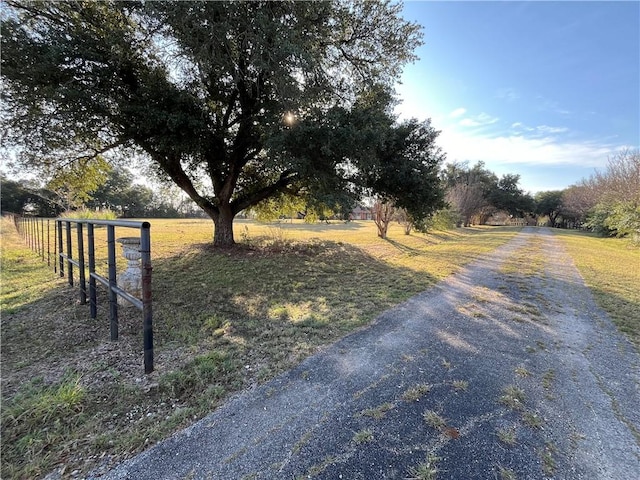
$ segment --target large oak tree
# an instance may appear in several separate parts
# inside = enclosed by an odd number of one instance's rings
[[[233,245],[232,221],[237,213],[273,195],[303,191],[323,193],[384,185],[398,199],[406,189],[397,189],[397,182],[375,178],[394,154],[379,155],[404,127],[392,124],[390,93],[405,63],[415,59],[413,52],[422,37],[418,26],[400,18],[401,5],[386,2],[352,1],[298,2],[146,2],[142,1],[50,2],[7,0],[2,6],[2,82],[4,111],[1,122],[6,132],[5,144],[20,149],[22,165],[54,170],[64,163],[87,162],[115,149],[145,154],[159,174],[169,177],[214,220],[214,245]],[[412,189],[428,199],[429,180]],[[400,170],[419,172],[424,159],[410,159],[418,168],[406,165]]]

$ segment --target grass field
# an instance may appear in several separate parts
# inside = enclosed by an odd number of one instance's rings
[[[148,376],[143,375],[140,313],[135,309],[120,310],[120,341],[109,342],[108,315],[103,291],[98,319],[90,320],[87,306],[77,304],[78,290],[69,287],[30,252],[7,220],[2,224],[2,377],[2,478],[37,478],[54,469],[63,469],[65,478],[75,471],[84,472],[137,452],[208,413],[230,393],[275,376],[323,346],[372,321],[380,312],[427,288],[473,259],[509,240],[518,229],[502,228],[474,228],[405,236],[398,225],[391,228],[388,241],[377,238],[373,222],[359,222],[309,225],[299,222],[267,225],[237,220],[235,237],[242,244],[234,250],[218,251],[211,248],[212,222],[204,220],[151,220],[156,371]],[[98,232],[98,270],[104,267],[104,231]],[[130,231],[116,231],[116,236],[132,235]]]
[[[567,230],[554,230],[555,234],[563,241],[585,281],[592,291],[599,305],[607,311],[620,330],[628,336],[639,350],[640,348],[640,248],[631,244],[627,239],[604,238],[591,234]]]
[[[210,412],[231,393],[266,380],[291,367],[323,346],[371,322],[382,311],[433,285],[473,259],[496,248],[514,236],[519,229],[499,227],[468,228],[406,236],[398,225],[391,226],[388,240],[378,239],[372,222],[360,222],[308,225],[299,222],[265,225],[239,219],[234,228],[239,247],[228,251],[211,249],[212,222],[204,220],[151,220],[156,371],[150,375],[143,375],[142,358],[141,314],[135,309],[120,310],[120,341],[110,343],[105,294],[101,292],[101,306],[97,320],[90,320],[87,306],[77,304],[78,292],[59,279],[24,246],[11,223],[2,222],[2,478],[38,478],[57,468],[65,478],[110,464],[138,452]],[[636,251],[622,250],[617,246],[611,250],[627,263],[635,259]],[[569,247],[574,242],[589,250],[579,237],[567,236]],[[99,251],[99,269],[104,267],[104,249]],[[620,286],[620,297],[636,293]],[[637,295],[629,300],[631,306],[638,305]],[[619,275],[622,283],[636,278]],[[117,231],[117,236],[131,235],[131,231]]]

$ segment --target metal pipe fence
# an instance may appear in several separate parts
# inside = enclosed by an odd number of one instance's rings
[[[74,286],[75,277],[79,280],[80,304],[86,304],[89,298],[90,314],[92,319],[97,318],[98,306],[97,283],[107,288],[108,294],[110,329],[110,339],[118,340],[118,296],[143,312],[143,340],[145,373],[151,373],[154,368],[152,306],[152,275],[150,229],[150,222],[119,220],[103,220],[60,218],[54,219],[14,215],[14,224],[28,246],[44,260],[62,277],[66,277],[70,286]],[[119,287],[117,281],[116,238],[115,231],[116,227],[140,230],[141,284],[141,299]],[[101,243],[106,243],[106,255],[107,271],[106,276],[100,274],[96,268],[98,257],[96,253]],[[96,228],[106,228],[106,238],[102,237],[96,242]],[[102,250],[99,258],[104,259]],[[78,274],[73,274],[76,266]]]
[[[9,214],[13,219],[16,228],[23,238],[26,244],[44,261],[50,266],[56,250],[56,239],[54,234],[52,239],[52,224],[56,219],[37,217],[22,216],[13,214]],[[53,227],[55,230],[55,223]]]

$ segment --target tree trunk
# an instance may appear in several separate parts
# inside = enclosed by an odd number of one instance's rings
[[[214,247],[232,247],[235,243],[233,233],[233,224],[234,216],[230,209],[222,209],[221,207],[219,214],[213,218],[214,224],[214,242],[213,240]]]

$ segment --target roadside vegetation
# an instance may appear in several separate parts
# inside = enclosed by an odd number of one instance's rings
[[[65,478],[108,465],[138,452],[210,412],[231,393],[269,379],[342,336],[371,322],[382,311],[433,285],[473,259],[492,250],[516,235],[517,228],[483,227],[405,235],[401,225],[391,224],[388,240],[378,239],[373,221],[309,225],[298,221],[267,225],[241,220],[236,223],[236,235],[242,244],[229,250],[211,248],[211,222],[206,220],[151,220],[156,370],[150,375],[143,375],[141,319],[137,309],[120,308],[120,341],[109,342],[107,299],[102,297],[97,320],[90,320],[88,306],[77,304],[78,292],[60,279],[22,243],[11,222],[2,220],[2,478],[40,478],[55,469]]]
[[[595,234],[590,234],[573,230],[554,229],[553,231],[563,242],[568,250],[583,278],[592,291],[598,303],[610,316],[619,329],[640,349],[640,248],[627,238],[603,238]]]

